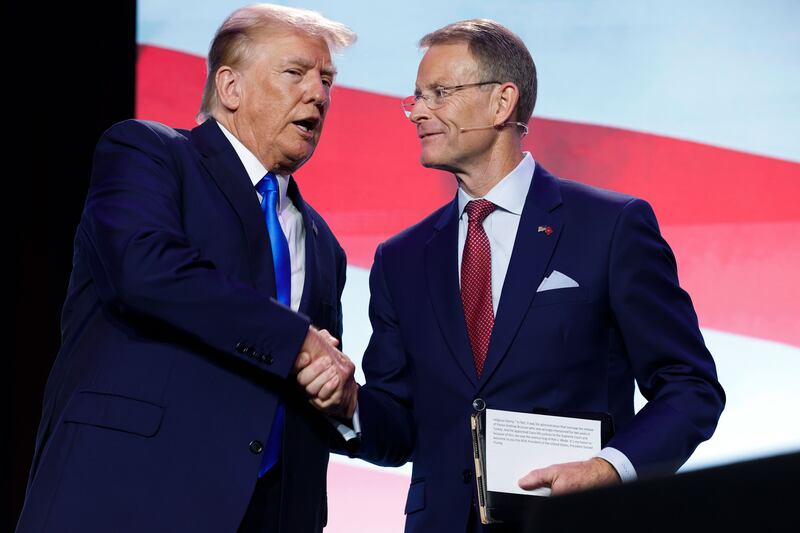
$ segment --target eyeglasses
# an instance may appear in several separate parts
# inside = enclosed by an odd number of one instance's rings
[[[415,105],[422,99],[429,110],[433,110],[441,108],[446,102],[446,98],[459,91],[464,89],[491,84],[499,84],[502,82],[496,81],[483,81],[485,82],[472,83],[446,87],[436,87],[431,94],[417,94],[406,97],[402,100],[401,105],[407,117],[409,117]]]

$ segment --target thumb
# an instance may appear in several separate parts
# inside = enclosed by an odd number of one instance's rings
[[[525,490],[531,490],[543,487],[549,487],[554,480],[553,471],[549,468],[539,469],[533,470],[518,480],[518,485]]]
[[[294,372],[298,372],[303,369],[310,364],[312,357],[306,352],[301,352],[297,357],[294,364],[293,368]]]

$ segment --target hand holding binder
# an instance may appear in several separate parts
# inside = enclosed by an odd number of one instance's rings
[[[621,482],[618,473],[610,463],[599,457],[593,457],[587,460],[565,463],[554,464],[547,467],[533,470],[519,480],[519,486],[526,490],[532,490],[542,487],[550,487],[552,495],[558,495]]]
[[[471,419],[478,497],[482,523],[512,522],[522,516],[524,512],[550,493],[550,487],[541,482],[553,482],[553,476],[564,474],[564,483],[577,483],[572,475],[585,469],[583,462],[603,459],[592,459],[613,434],[613,426],[610,415],[602,413],[555,412],[529,413],[489,409],[472,414]],[[535,477],[527,479],[541,487],[533,491],[525,491],[519,484],[520,476],[532,470]],[[594,466],[603,476],[602,465]]]

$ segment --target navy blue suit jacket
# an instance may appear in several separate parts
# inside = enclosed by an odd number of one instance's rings
[[[712,359],[705,346],[689,296],[679,287],[674,256],[661,236],[651,207],[643,201],[555,177],[537,165],[521,218],[498,309],[482,377],[477,379],[460,298],[457,257],[458,219],[456,199],[378,248],[370,279],[373,334],[362,363],[367,380],[359,395],[363,458],[381,465],[399,465],[413,460],[413,473],[406,506],[406,531],[465,531],[474,489],[472,449],[469,422],[473,399],[481,397],[490,408],[524,411],[539,409],[611,412],[617,432],[609,444],[627,455],[640,476],[676,471],[700,442],[711,436],[725,402]],[[576,280],[580,286],[536,293],[539,285],[554,269]],[[634,379],[649,403],[634,417]],[[552,235],[538,230],[540,226],[553,228]]]
[[[302,214],[306,232],[306,268],[300,315],[277,303],[269,238],[257,195],[237,155],[213,119],[190,131],[175,130],[153,122],[127,121],[110,128],[98,142],[89,192],[75,240],[74,263],[62,320],[62,346],[49,377],[25,505],[18,526],[18,531],[236,531],[255,487],[260,460],[259,444],[267,441],[279,395],[287,409],[283,446],[282,531],[320,531],[326,519],[325,484],[331,428],[295,388],[289,374],[310,322],[341,337],[341,294],[345,280],[345,254],[325,222],[302,198],[292,179],[287,193]]]

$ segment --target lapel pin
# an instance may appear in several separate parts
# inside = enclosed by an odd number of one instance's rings
[[[549,226],[538,226],[538,232],[541,233],[545,233],[548,237],[553,234],[553,229]]]

